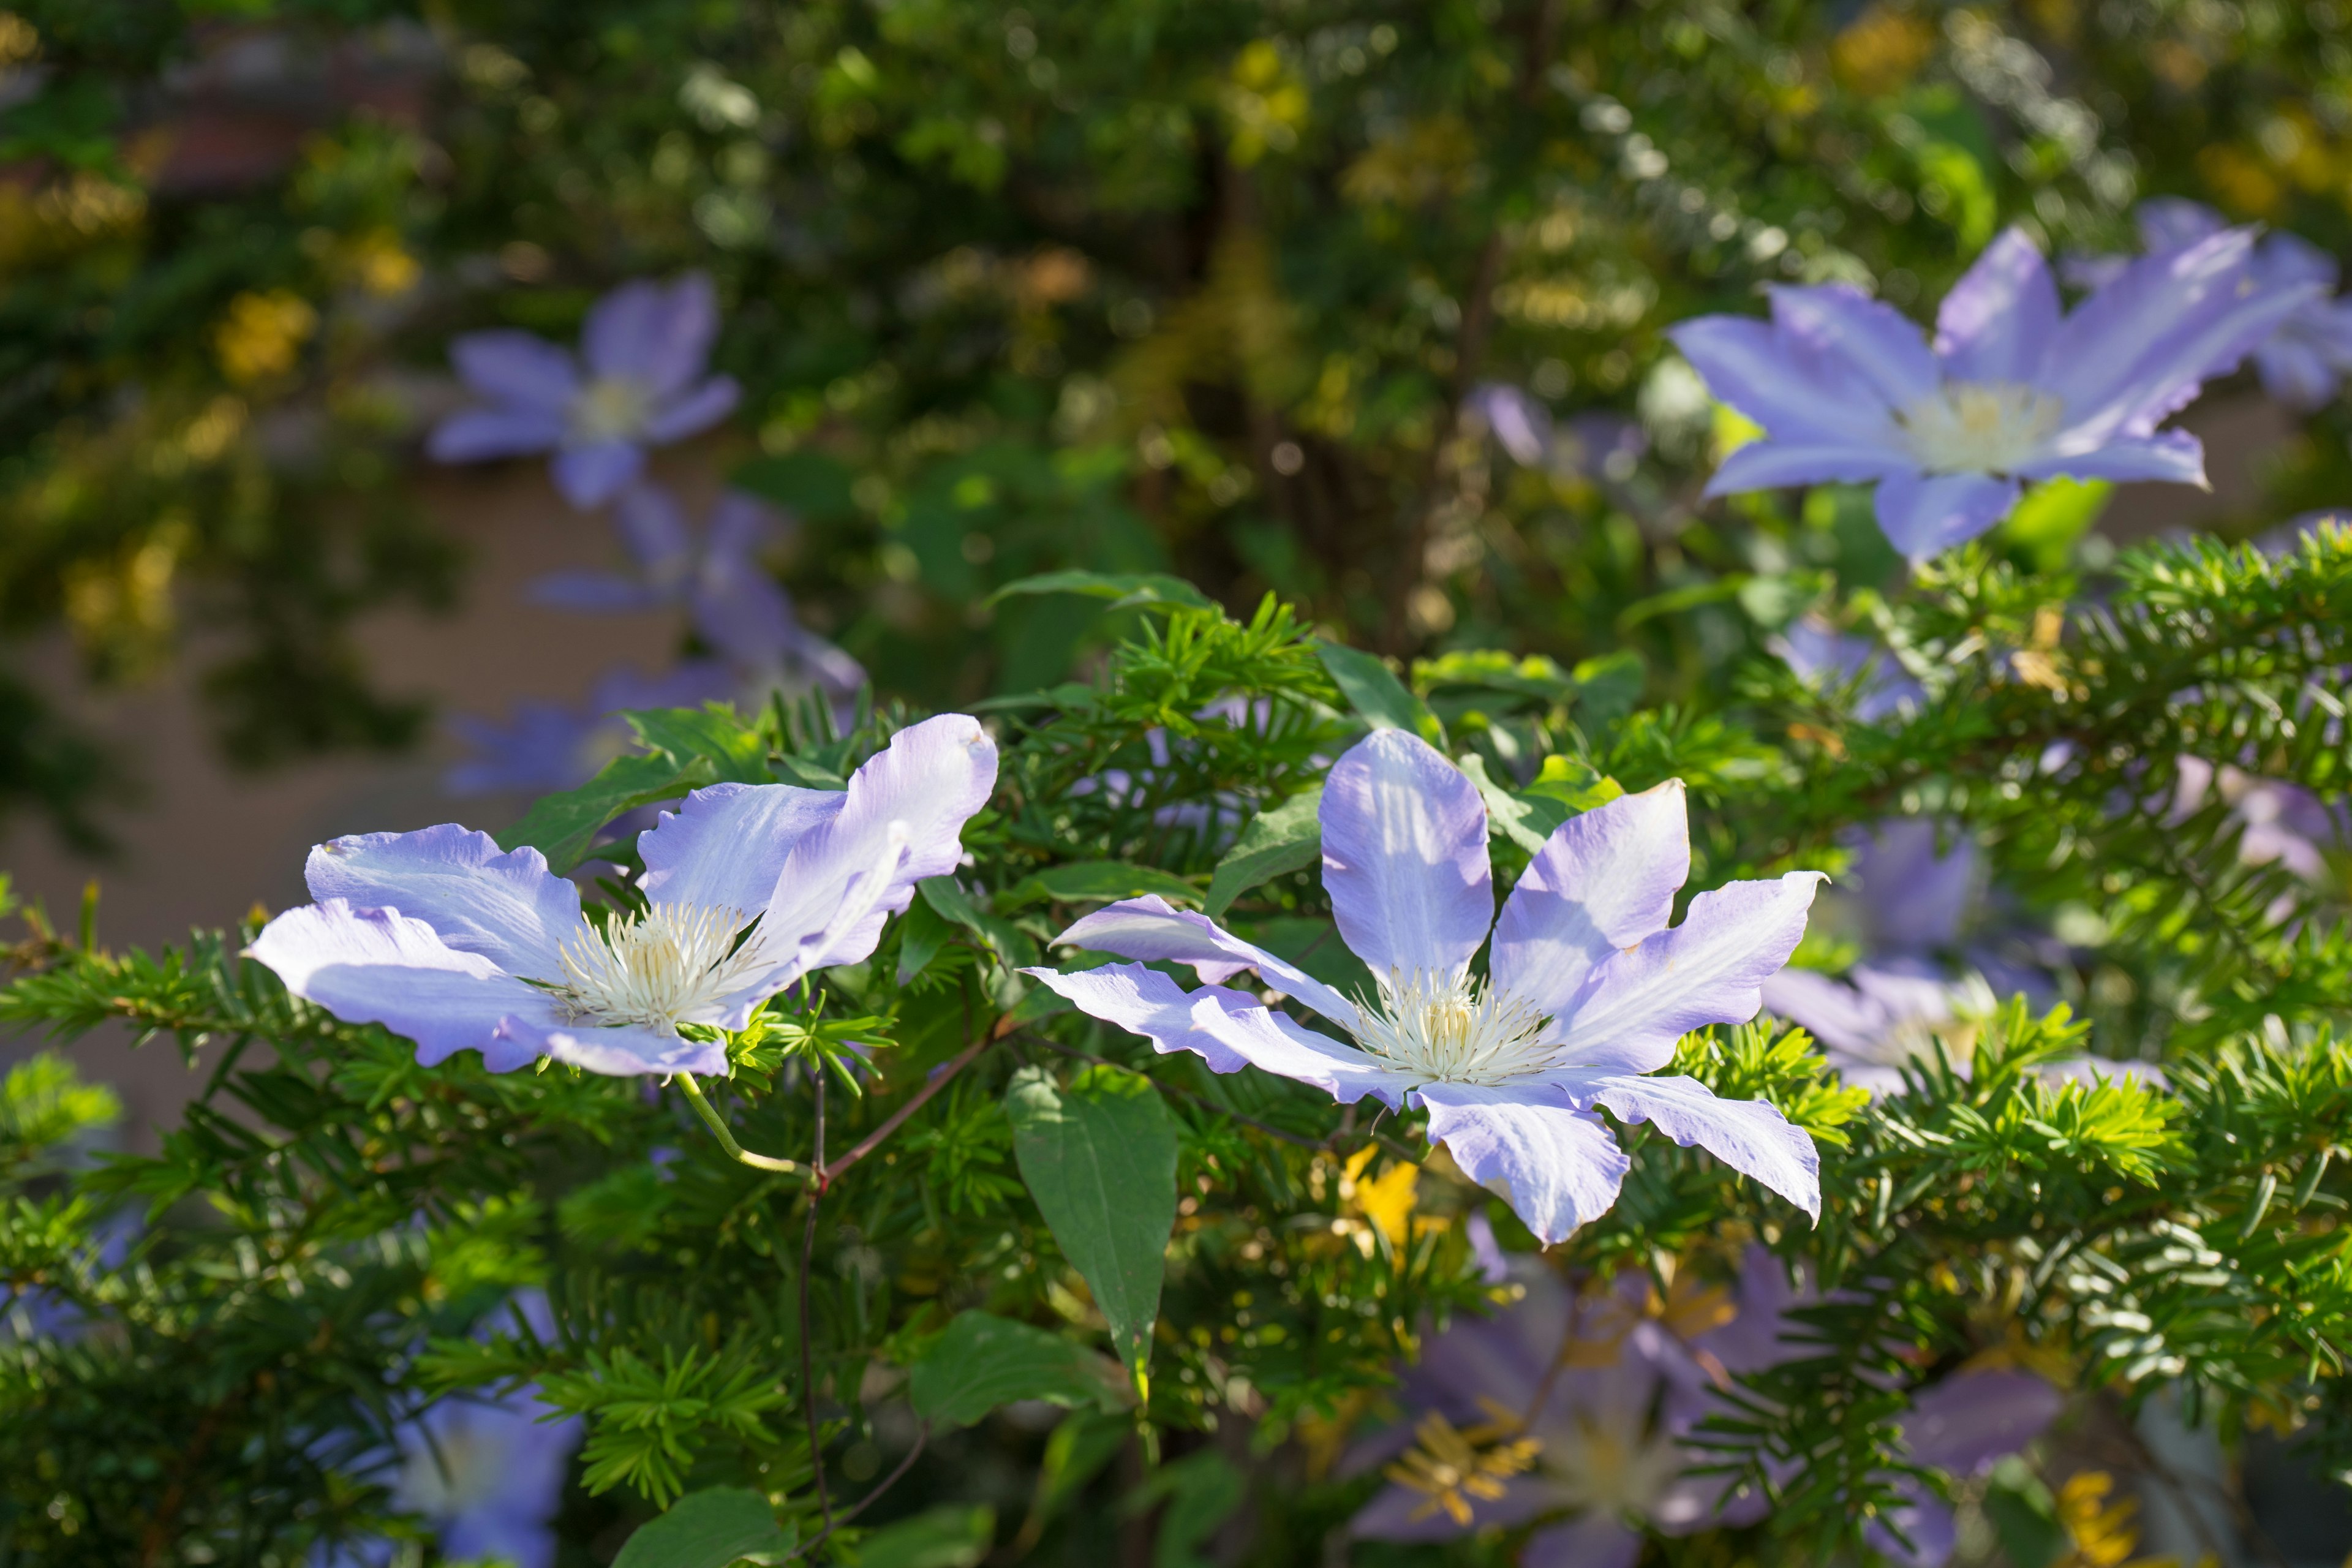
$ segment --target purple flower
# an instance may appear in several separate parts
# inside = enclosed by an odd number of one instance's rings
[[[2352,370],[2352,301],[2334,297],[2340,273],[2335,258],[2292,233],[2273,232],[2254,248],[2248,275],[2264,289],[2310,284],[2315,291],[2252,348],[2252,358],[2267,394],[2298,411],[2316,409],[2333,398],[2343,376]],[[2187,248],[2225,230],[2225,219],[2211,208],[2182,198],[2158,198],[2141,205],[2137,218],[2146,253],[2159,257]],[[2124,257],[2089,257],[2072,259],[2064,268],[2069,282],[2094,288],[2119,274],[2131,263]],[[2228,374],[2238,361],[2214,365],[2213,374]]]
[[[553,451],[551,475],[558,489],[575,507],[590,508],[611,498],[643,471],[646,447],[677,441],[710,427],[734,409],[740,391],[732,377],[703,375],[719,321],[711,283],[704,274],[689,273],[667,287],[645,279],[622,285],[593,306],[583,326],[580,356],[525,331],[504,330],[465,334],[451,343],[450,355],[460,378],[488,403],[444,419],[428,438],[427,453],[440,462],[465,462]]]
[[[2309,791],[2290,782],[2255,777],[2232,765],[2215,766],[2203,759],[2186,755],[2177,760],[2175,795],[2166,819],[2175,825],[2196,814],[2216,792],[2240,826],[2238,859],[2246,867],[2277,863],[2305,882],[2320,882],[2327,876],[2326,848],[2344,843],[2347,827],[2340,812],[2329,808]]]
[[[1613,413],[1588,413],[1573,416],[1564,427],[1557,426],[1549,409],[1523,389],[1507,384],[1487,382],[1473,389],[1465,402],[1511,458],[1521,467],[1539,468],[1559,477],[1604,478],[1620,482],[1629,478],[1648,447],[1639,422]]]
[[[1777,1259],[1751,1247],[1736,1297],[1708,1289],[1666,1304],[1653,1300],[1645,1277],[1622,1273],[1611,1288],[1573,1296],[1550,1270],[1530,1270],[1522,1300],[1490,1320],[1465,1320],[1432,1340],[1402,1382],[1411,1421],[1364,1444],[1350,1458],[1351,1468],[1381,1461],[1392,1485],[1360,1511],[1349,1528],[1358,1538],[1438,1542],[1483,1529],[1549,1520],[1529,1538],[1520,1563],[1570,1568],[1624,1568],[1638,1557],[1644,1530],[1673,1536],[1759,1519],[1765,1500],[1750,1492],[1732,1493],[1727,1476],[1693,1473],[1721,1459],[1684,1441],[1716,1406],[1715,1378],[1805,1353],[1784,1313],[1799,1298]],[[1674,1331],[1676,1319],[1707,1326],[1685,1338]]]
[[[445,774],[444,788],[454,796],[509,792],[537,794],[570,789],[583,784],[626,747],[628,730],[614,715],[634,710],[694,706],[728,698],[736,686],[726,668],[711,661],[689,661],[659,677],[646,677],[633,669],[617,669],[603,679],[586,703],[576,707],[533,700],[518,701],[506,723],[469,714],[452,717],[447,727],[473,753]]]
[[[1924,689],[1897,665],[1890,654],[1869,638],[1840,633],[1818,615],[1807,615],[1790,624],[1768,646],[1803,682],[1826,695],[1853,689],[1855,719],[1873,724],[1890,717],[1907,717],[1925,701]]]
[[[700,637],[731,664],[764,684],[819,689],[835,698],[853,695],[866,681],[865,672],[851,657],[799,624],[790,597],[760,562],[760,552],[780,531],[775,510],[753,497],[730,490],[714,507],[699,540],[688,525],[675,499],[660,487],[638,483],[623,491],[615,509],[615,522],[639,574],[635,576],[595,571],[561,571],[541,577],[531,592],[540,604],[588,612],[636,611],[682,604]]]
[[[680,1038],[684,1023],[740,1029],[754,1005],[815,969],[861,961],[872,952],[887,914],[905,910],[919,879],[948,873],[959,863],[962,824],[985,803],[996,775],[996,748],[975,719],[949,713],[905,729],[854,774],[845,792],[726,783],[698,791],[640,838],[647,910],[586,920],[575,884],[553,875],[536,848],[500,853],[491,837],[456,826],[340,838],[313,849],[306,871],[315,902],[273,919],[249,949],[296,994],[350,1021],[380,1023],[416,1042],[418,1061],[430,1067],[460,1049],[479,1049],[490,1071],[507,1071],[543,1056],[611,1074],[724,1071],[724,1044]]]
[[[1810,1139],[1767,1103],[1720,1100],[1694,1079],[1653,1077],[1689,1030],[1754,1016],[1761,982],[1782,965],[1801,937],[1820,875],[1807,870],[1697,894],[1682,926],[1666,926],[1690,863],[1684,793],[1677,780],[1572,818],[1551,836],[1496,918],[1486,809],[1475,786],[1444,756],[1414,736],[1391,729],[1361,740],[1331,768],[1320,807],[1324,878],[1341,938],[1374,975],[1375,994],[1354,1001],[1280,958],[1154,896],[1123,901],[1078,921],[1056,941],[1139,960],[1189,963],[1207,985],[1190,993],[1141,962],[1073,972],[1028,971],[1090,1014],[1149,1038],[1160,1051],[1194,1050],[1220,1073],[1252,1065],[1314,1085],[1347,1103],[1371,1095],[1392,1110],[1426,1109],[1430,1141],[1444,1144],[1471,1180],[1502,1190],[1538,1237],[1554,1243],[1612,1205],[1630,1163],[1592,1108],[1709,1151],[1814,1214],[1819,1211],[1818,1159]],[[1220,983],[1244,969],[1346,1033],[1336,1039]],[[1493,929],[1488,975],[1470,970]]]
[[[2024,480],[2057,476],[2204,483],[2201,447],[2192,436],[2156,427],[2194,397],[2202,381],[2236,361],[2319,294],[2312,282],[2266,285],[2253,275],[2251,230],[2227,230],[2171,254],[2137,258],[2063,319],[2056,286],[2041,255],[2022,231],[2011,228],[1990,245],[1942,303],[1932,349],[1907,318],[1844,284],[1775,288],[1769,322],[1718,315],[1683,322],[1669,333],[1717,397],[1762,426],[1766,436],[1732,452],[1707,485],[1710,496],[1807,483],[1876,481],[1875,514],[1888,539],[1916,562],[1989,531],[2011,511]]]
[[[2063,1407],[2063,1395],[2042,1378],[2026,1372],[1988,1370],[1954,1375],[1915,1395],[1912,1412],[1901,1424],[1902,1442],[1913,1462],[1961,1476],[1982,1475],[1998,1460],[2023,1448],[2050,1426]],[[1906,1568],[1941,1568],[1957,1545],[1957,1529],[1949,1509],[1915,1479],[1906,1479],[1896,1487],[1906,1501],[1895,1510],[1893,1521],[1908,1540],[1908,1548],[1875,1520],[1864,1528],[1869,1545]]]

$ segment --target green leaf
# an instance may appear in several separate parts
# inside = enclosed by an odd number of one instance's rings
[[[1222,915],[1237,897],[1274,878],[1314,865],[1320,855],[1319,818],[1322,787],[1319,784],[1260,814],[1246,826],[1233,847],[1216,866],[1202,909],[1212,919]]]
[[[995,1518],[992,1507],[982,1505],[940,1507],[867,1534],[856,1549],[855,1568],[976,1568],[993,1544]]]
[[[1556,754],[1547,756],[1536,779],[1521,793],[1523,796],[1545,796],[1560,802],[1568,815],[1581,814],[1626,793],[1614,778],[1604,774],[1581,759]]]
[[[1992,1471],[1982,1505],[2006,1555],[2020,1568],[2051,1568],[2071,1547],[2072,1539],[2048,1488],[2021,1459],[2012,1454],[2000,1461]]]
[[[1551,832],[1571,815],[1561,803],[1547,795],[1521,796],[1507,790],[1490,780],[1483,756],[1474,752],[1461,758],[1458,765],[1477,788],[1487,808],[1490,831],[1508,837],[1532,855],[1542,849]]]
[[[1005,1099],[1022,1174],[1063,1252],[1087,1280],[1139,1394],[1147,1394],[1150,1342],[1162,1283],[1165,1248],[1175,1219],[1177,1138],[1173,1124],[1150,1080],[1119,1068],[1102,1066],[1087,1068],[1064,1090],[1044,1068],[1027,1068],[1016,1076]]]
[[[992,605],[1010,596],[1070,594],[1109,600],[1108,609],[1140,605],[1179,606],[1202,610],[1215,610],[1216,605],[1191,583],[1166,574],[1107,574],[1071,569],[1023,578],[1001,587],[983,603]]]
[[[613,1568],[723,1568],[745,1561],[764,1564],[781,1562],[797,1544],[797,1531],[778,1523],[771,1506],[759,1494],[742,1488],[718,1488],[691,1493],[632,1534],[613,1562]]]
[[[1039,955],[1034,941],[1001,916],[983,909],[948,875],[919,881],[918,888],[925,903],[940,916],[978,936],[986,950],[1007,972],[1037,963]]]
[[[1377,656],[1328,641],[1318,646],[1318,657],[1353,710],[1375,729],[1401,729],[1442,746],[1444,732],[1437,719]]]
[[[575,789],[540,798],[520,821],[496,836],[500,847],[509,850],[527,846],[541,849],[555,874],[565,874],[586,857],[604,826],[624,813],[656,802],[675,798],[718,779],[710,762],[698,757],[685,763],[667,754],[625,756],[614,760],[588,783]]]
[[[1571,672],[1579,689],[1577,717],[1579,724],[1589,733],[1605,731],[1630,713],[1638,703],[1646,681],[1645,665],[1639,654],[1628,649],[1580,661]]]
[[[1065,902],[1108,901],[1151,894],[1187,904],[1196,904],[1202,899],[1200,889],[1185,879],[1153,868],[1112,861],[1087,861],[1055,867],[1040,872],[1013,886],[996,901],[1003,908],[1015,909],[1048,899]]]
[[[1065,1407],[1115,1405],[1121,1393],[1116,1368],[1097,1354],[1073,1341],[1032,1326],[976,1310],[962,1312],[919,1357],[910,1369],[909,1397],[918,1415],[937,1424],[960,1426],[972,1425],[995,1407],[1021,1400],[1038,1400]]]
[[[901,923],[901,942],[896,979],[899,986],[907,985],[925,971],[944,943],[953,929],[927,900],[918,900],[910,906]]]
[[[1164,1500],[1166,1503],[1154,1548],[1153,1568],[1212,1568],[1199,1550],[1245,1499],[1248,1485],[1240,1471],[1217,1448],[1204,1448],[1156,1470],[1143,1484],[1120,1500],[1123,1514],[1141,1514]]]
[[[1996,542],[2027,556],[2040,573],[2052,574],[2064,571],[2075,543],[2097,522],[2114,489],[2112,480],[2078,480],[2063,477],[2041,481],[2029,489],[1999,529]]]
[[[682,765],[698,758],[709,760],[718,780],[763,784],[772,781],[767,763],[768,742],[756,731],[743,724],[730,706],[715,702],[700,710],[684,708],[625,711],[622,714],[647,750],[666,752]]]

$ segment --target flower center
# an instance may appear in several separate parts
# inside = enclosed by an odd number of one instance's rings
[[[1402,1069],[1430,1080],[1493,1085],[1541,1070],[1552,1064],[1553,1048],[1538,1040],[1548,1019],[1533,1006],[1468,977],[1392,972],[1381,982],[1378,1005],[1358,1005],[1357,1040],[1365,1049]]]
[[[608,1026],[635,1025],[674,1035],[679,1022],[689,1021],[751,983],[771,963],[755,941],[736,942],[745,918],[740,910],[658,903],[641,915],[614,914],[602,928],[583,928],[562,951],[562,979],[547,983],[572,1020]]]
[[[1574,1435],[1546,1452],[1544,1468],[1579,1508],[1606,1517],[1646,1517],[1680,1472],[1683,1464],[1672,1443],[1659,1435],[1637,1436],[1580,1415],[1574,1418]]]
[[[2059,427],[2063,413],[2062,401],[2030,385],[2016,383],[1954,381],[1906,406],[1895,416],[1913,455],[1928,473],[2011,473],[2032,458]]]
[[[650,414],[654,401],[651,388],[636,378],[625,376],[602,376],[590,381],[574,397],[566,413],[570,442],[582,446],[633,439],[641,432]]]
[[[488,1502],[498,1495],[506,1457],[474,1430],[470,1422],[461,1421],[435,1435],[439,1457],[431,1446],[422,1446],[406,1456],[395,1490],[401,1504],[436,1521],[444,1521]]]

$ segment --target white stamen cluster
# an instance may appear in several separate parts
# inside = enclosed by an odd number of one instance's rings
[[[652,388],[635,377],[614,375],[593,378],[575,395],[566,412],[568,434],[572,445],[590,445],[633,438],[641,432],[653,408]]]
[[[1552,1066],[1553,1048],[1539,1040],[1547,1018],[1531,1005],[1468,976],[1393,972],[1381,980],[1378,1005],[1358,1004],[1355,1036],[1363,1048],[1403,1071],[1426,1080],[1488,1085],[1503,1083]]]
[[[615,914],[600,929],[590,925],[562,950],[562,977],[550,984],[573,1020],[605,1025],[635,1025],[674,1034],[677,1026],[748,984],[773,962],[761,953],[757,940],[736,944],[745,917],[740,910],[657,903],[641,916]]]
[[[2010,474],[2039,454],[2063,420],[2062,401],[2032,386],[2018,383],[1954,381],[1904,407],[1896,416],[1907,446],[1923,468],[1931,474],[1976,473]]]

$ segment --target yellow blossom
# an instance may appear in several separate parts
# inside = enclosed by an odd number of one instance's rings
[[[223,370],[231,380],[245,384],[281,374],[293,368],[299,348],[317,330],[317,313],[309,302],[289,289],[244,292],[231,301],[227,315],[215,330],[215,349]]]

